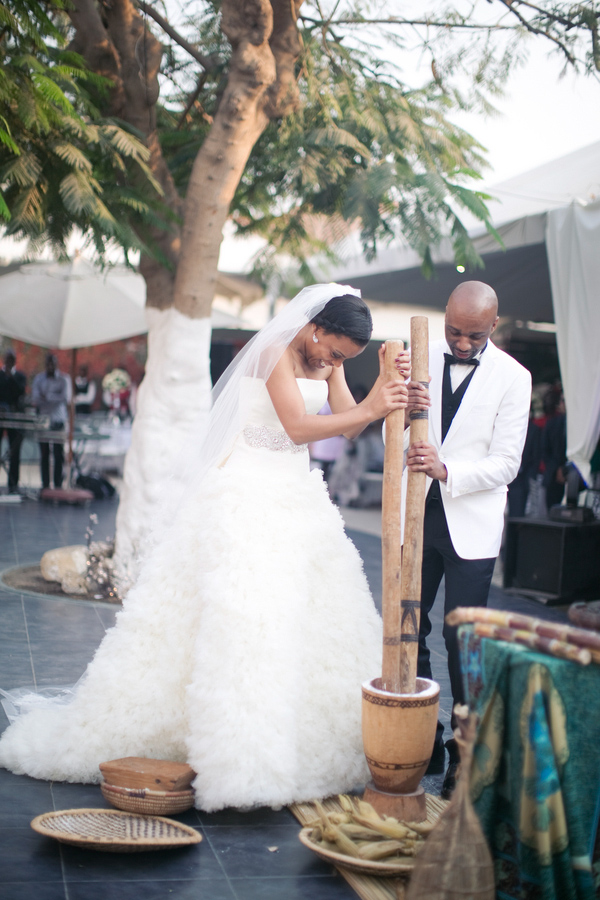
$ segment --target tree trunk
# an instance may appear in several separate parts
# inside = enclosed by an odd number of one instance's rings
[[[144,379],[138,392],[136,415],[133,423],[131,444],[125,460],[124,476],[116,522],[116,547],[114,560],[119,592],[121,596],[137,575],[139,555],[152,528],[158,503],[168,486],[168,480],[178,474],[173,471],[173,460],[193,426],[208,413],[211,387],[209,358],[211,333],[210,318],[192,320],[172,307],[164,310],[148,308],[148,357]]]
[[[222,27],[233,49],[227,86],[209,133],[194,163],[184,208],[184,221],[179,244],[170,248],[177,259],[174,274],[144,258],[141,268],[148,285],[149,325],[148,362],[133,426],[131,447],[126,458],[123,487],[117,519],[115,566],[122,591],[137,575],[137,557],[151,529],[157,501],[165,489],[166,479],[174,477],[172,462],[187,432],[208,413],[210,401],[210,313],[215,290],[222,233],[231,203],[252,149],[271,118],[292,109],[297,100],[292,70],[300,49],[295,20],[301,3],[225,0],[222,9]],[[162,159],[157,150],[152,167],[155,174]]]

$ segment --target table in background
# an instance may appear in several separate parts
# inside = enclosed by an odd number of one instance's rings
[[[47,417],[43,417],[33,414],[11,413],[0,413],[0,427],[15,430],[21,433],[23,441],[29,439],[38,443],[42,442],[52,444],[56,443],[67,444],[69,436],[67,430],[52,431],[48,426]],[[101,431],[96,422],[92,427],[86,420],[77,419],[72,437],[73,464],[72,473],[72,480],[81,472],[83,457],[88,451],[89,445],[107,443],[111,438],[111,434],[105,431]],[[10,454],[8,446],[0,456],[0,465],[8,471]]]
[[[464,683],[469,705],[480,717],[471,776],[471,795],[493,855],[496,872],[497,897],[507,900],[594,900],[595,894],[591,866],[600,806],[600,668],[594,664],[584,666],[531,651],[527,647],[476,637],[471,626],[460,626],[459,635]]]

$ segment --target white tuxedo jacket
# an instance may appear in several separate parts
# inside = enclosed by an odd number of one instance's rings
[[[430,393],[432,405],[429,411],[429,441],[436,449],[448,472],[448,482],[439,484],[451,540],[457,554],[464,559],[479,559],[496,557],[500,549],[508,484],[516,477],[520,464],[529,416],[531,393],[531,377],[529,372],[515,360],[489,341],[443,443],[441,418],[444,353],[449,351],[446,340],[431,343],[429,349]],[[407,472],[405,468],[402,500],[405,505]],[[432,481],[427,478],[427,491]]]

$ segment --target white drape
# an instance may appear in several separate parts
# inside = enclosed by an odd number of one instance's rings
[[[600,202],[583,205],[576,201],[569,205],[549,212],[546,237],[555,319],[557,327],[557,344],[567,415],[567,457],[575,463],[587,481],[590,470],[589,461],[596,447],[600,434]]]

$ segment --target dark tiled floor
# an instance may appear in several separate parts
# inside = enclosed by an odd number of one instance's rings
[[[298,824],[288,810],[261,809],[248,812],[227,810],[209,815],[192,809],[177,818],[201,831],[204,841],[191,849],[136,854],[107,854],[65,846],[35,834],[28,825],[33,817],[45,811],[71,808],[107,806],[97,786],[42,782],[0,769],[0,896],[5,900],[158,900],[298,900],[349,900],[356,896],[341,877],[302,846],[297,839]],[[102,604],[46,598],[9,591],[0,585],[0,688],[72,684],[82,675],[105,631],[114,622],[115,608]],[[94,536],[101,539],[114,533],[115,502],[95,502],[88,508],[46,506],[28,500],[17,506],[0,506],[0,570],[39,561],[45,549],[83,542],[91,511],[99,516]],[[441,596],[436,604],[431,645],[434,676],[441,686],[441,719],[449,724],[451,703],[441,632],[442,610]],[[350,534],[360,551],[376,602],[381,598],[381,551],[379,538],[353,530]],[[565,617],[562,610],[540,608],[536,602],[509,597],[497,588],[492,589],[491,604],[555,618]],[[425,790],[439,794],[442,775],[424,779]],[[7,726],[4,711],[0,708],[0,730]]]

